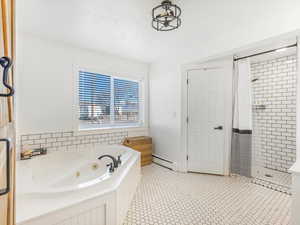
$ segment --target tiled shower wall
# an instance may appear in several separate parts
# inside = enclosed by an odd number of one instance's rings
[[[136,132],[128,131],[121,131],[102,133],[96,133],[82,134],[71,131],[65,132],[59,132],[45,133],[35,134],[21,135],[19,140],[20,146],[20,151],[28,149],[45,148],[50,152],[60,150],[67,150],[84,145],[95,144],[101,144],[105,145],[109,144],[121,144],[124,139],[129,136],[138,136],[147,135],[148,132],[145,129],[140,131],[134,131]]]
[[[296,157],[296,145],[295,141],[296,127],[296,56],[292,55],[270,60],[253,63],[251,65],[251,71],[252,79],[259,79],[252,83],[253,100],[253,150],[255,153],[255,160],[260,164],[259,165],[267,168],[285,172],[290,168],[295,161]]]

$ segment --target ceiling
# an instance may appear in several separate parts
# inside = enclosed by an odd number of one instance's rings
[[[17,0],[17,31],[29,33],[50,39],[62,41],[82,48],[91,49],[145,62],[155,62],[165,60],[174,60],[185,63],[235,48],[298,28],[300,28],[300,1],[296,0],[215,0],[174,0],[183,10],[182,18],[183,24],[178,30],[167,32],[158,32],[151,28],[151,9],[158,4],[161,0],[25,0]]]

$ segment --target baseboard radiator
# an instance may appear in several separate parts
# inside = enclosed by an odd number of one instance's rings
[[[169,169],[174,170],[174,163],[172,161],[165,159],[162,157],[158,156],[154,154],[152,155],[153,157],[153,163],[154,163],[161,166]]]

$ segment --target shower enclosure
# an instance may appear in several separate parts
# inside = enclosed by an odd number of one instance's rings
[[[297,45],[292,45],[287,48],[283,48],[236,59],[234,66],[235,73],[233,82],[234,92],[234,106],[233,127],[231,161],[231,172],[237,174],[253,178],[251,182],[279,191],[290,194],[291,179],[291,175],[288,171],[296,159],[296,84],[297,62]]]
[[[283,192],[290,193],[291,177],[287,170],[292,166],[296,159],[296,82],[297,60],[295,50],[288,55],[282,56],[274,55],[268,59],[253,60],[251,64],[252,94],[252,122],[253,126],[252,133],[252,175],[254,178],[253,182]]]

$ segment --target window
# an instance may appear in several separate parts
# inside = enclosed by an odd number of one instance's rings
[[[141,125],[140,100],[140,82],[106,75],[81,71],[79,73],[79,129],[87,129],[109,127],[136,126]]]

